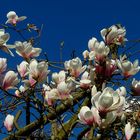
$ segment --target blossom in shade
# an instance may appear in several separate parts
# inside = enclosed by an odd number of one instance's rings
[[[4,72],[6,70],[7,66],[7,59],[3,58],[0,58],[0,74]]]
[[[101,35],[103,38],[106,44],[109,45],[114,44],[121,45],[126,41],[128,40],[125,38],[126,33],[126,29],[120,25],[114,25],[112,26],[111,27],[107,29],[105,28],[101,30]]]
[[[89,125],[94,125],[96,123],[100,125],[101,122],[98,110],[97,109],[93,107],[90,109],[89,107],[85,106],[83,106],[80,110],[79,115],[78,113],[78,117],[81,123]]]
[[[11,11],[7,13],[7,18],[8,18],[6,22],[6,24],[9,23],[15,25],[17,24],[15,23],[22,21],[26,19],[28,17],[24,16],[18,17],[18,15],[13,11]]]
[[[34,59],[30,62],[29,67],[29,74],[31,77],[32,78],[35,80],[39,81],[37,82],[42,82],[46,80],[47,80],[47,74],[49,73],[48,69],[48,65],[47,62],[44,61],[40,62],[36,62],[38,61]]]
[[[13,127],[14,120],[14,116],[9,114],[8,114],[5,119],[4,124],[4,125],[8,131],[12,131]]]
[[[41,51],[41,49],[39,48],[35,48],[31,46],[33,45],[29,42],[26,42],[26,41],[22,43],[23,42],[17,41],[16,40],[15,45],[16,53],[20,56],[21,56],[26,59],[34,57],[38,57],[40,55]]]
[[[116,62],[115,60],[109,60],[105,62],[105,65],[101,65],[97,63],[95,63],[95,70],[97,73],[98,74],[102,75],[102,76],[110,78],[112,75],[113,73],[114,75],[117,71],[117,67]]]
[[[126,140],[130,140],[135,130],[135,127],[132,127],[129,121],[125,126],[125,134]]]
[[[23,61],[19,64],[21,65],[17,65],[17,69],[21,77],[24,78],[28,73],[28,68],[29,64],[25,61]]]
[[[17,76],[19,75],[13,71],[9,71],[5,74],[2,84],[2,88],[5,90],[11,89],[15,88],[15,87],[19,82],[19,80]]]
[[[136,60],[132,63],[128,60],[127,59],[126,55],[122,56],[124,57],[120,57],[120,60],[117,60],[117,64],[118,68],[122,71],[122,74],[125,75],[123,76],[127,78],[131,76],[136,74],[140,69],[139,62],[140,61]]]
[[[82,66],[82,64],[81,60],[77,57],[77,58],[67,61],[66,60],[64,64],[66,69],[70,71],[71,76],[76,77],[77,77],[82,73],[85,71],[86,67],[87,66]]]
[[[140,81],[135,80],[135,77],[132,82],[132,91],[134,96],[140,96]]]

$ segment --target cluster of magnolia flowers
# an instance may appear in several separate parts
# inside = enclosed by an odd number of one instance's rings
[[[91,89],[91,101],[92,107],[84,106],[81,109],[78,115],[80,122],[87,125],[93,126],[97,126],[101,128],[106,128],[110,124],[115,121],[117,117],[121,117],[123,120],[124,111],[126,100],[126,91],[125,87],[121,87],[114,91],[112,88],[103,86],[103,87],[99,92],[94,84],[95,79],[94,74],[95,72],[97,76],[101,76],[104,80],[109,79],[116,74],[121,74],[124,78],[128,78],[136,74],[140,69],[137,59],[133,63],[128,60],[126,55],[120,57],[115,59],[111,58],[111,46],[115,47],[115,45],[119,46],[123,45],[126,40],[125,36],[126,32],[125,28],[118,25],[114,25],[109,28],[101,30],[101,35],[104,41],[99,42],[96,38],[89,39],[88,46],[89,50],[84,50],[83,55],[84,59],[90,62],[88,66],[83,64],[80,58],[75,58],[64,63],[65,71],[64,70],[57,73],[52,73],[52,77],[50,83],[43,84],[43,93],[45,104],[51,106],[58,100],[64,100],[72,98],[71,92],[78,88],[87,89]],[[49,72],[48,68],[48,64],[45,60],[40,62],[33,58],[39,56],[41,52],[41,48],[34,48],[30,42],[24,42],[16,41],[14,45],[8,45],[6,44],[10,36],[7,32],[6,34],[2,28],[0,31],[0,45],[6,46],[6,51],[13,56],[13,53],[8,48],[14,48],[19,56],[23,57],[25,59],[17,66],[17,70],[21,79],[25,83],[18,88],[15,92],[16,97],[21,97],[24,93],[28,87],[32,86],[37,83],[42,83],[47,81]],[[0,74],[2,75],[1,88],[7,90],[15,87],[19,83],[18,74],[13,71],[9,71],[3,74],[7,66],[6,59],[0,57]],[[18,22],[26,19],[26,16],[18,17],[14,11],[7,13],[7,23],[14,25]],[[14,116],[9,114],[5,119],[4,124],[8,131],[12,131]],[[134,93],[134,95],[140,96],[140,81],[133,79],[132,84],[132,90]],[[129,140],[135,130],[131,125],[129,121],[125,126],[125,131],[126,139]]]

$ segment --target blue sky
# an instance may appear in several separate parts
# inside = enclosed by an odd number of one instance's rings
[[[127,0],[11,0],[1,0],[0,5],[0,23],[4,23],[6,20],[6,13],[12,10],[16,12],[20,16],[24,15],[29,18],[22,23],[34,23],[39,26],[44,25],[43,31],[41,39],[41,47],[43,51],[47,53],[49,59],[54,61],[55,60],[59,60],[59,46],[61,41],[65,41],[65,45],[63,51],[63,60],[67,60],[70,59],[70,55],[73,50],[76,50],[76,54],[79,55],[87,48],[87,43],[90,38],[94,36],[101,40],[100,34],[100,30],[105,27],[108,27],[114,24],[120,23],[127,28],[127,36],[128,40],[140,39],[140,0],[134,0],[133,1]],[[18,62],[16,58],[7,57],[10,58],[9,65],[13,65],[13,63]],[[16,35],[11,33],[12,40],[16,40]],[[136,47],[140,48],[140,44]],[[42,55],[43,58],[43,52]]]

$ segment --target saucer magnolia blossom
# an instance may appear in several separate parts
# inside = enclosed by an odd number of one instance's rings
[[[118,45],[122,45],[124,41],[125,42],[127,39],[125,37],[126,33],[126,29],[123,27],[120,26],[122,25],[115,25],[111,26],[111,27],[107,29],[105,28],[101,30],[101,35],[103,38],[106,44],[106,45],[117,44]]]
[[[132,82],[132,87],[133,95],[136,96],[140,96],[140,81],[135,80],[135,77]]]
[[[135,128],[131,126],[130,122],[128,122],[125,126],[125,134],[126,140],[130,140],[135,130]]]
[[[8,41],[10,37],[9,33],[5,33],[5,30],[4,29],[0,29],[0,49],[9,54],[12,56],[14,56],[14,55],[9,49],[9,48],[13,48],[16,46],[12,45],[8,45],[6,44]]]
[[[15,25],[17,24],[15,23],[22,21],[26,19],[28,17],[24,16],[18,17],[18,15],[13,11],[11,11],[7,13],[7,15],[8,21],[7,19],[6,24],[9,23]]]
[[[132,63],[125,58],[128,58],[124,55],[123,57],[120,57],[120,60],[117,60],[117,64],[118,68],[122,71],[122,74],[125,75],[123,76],[127,78],[131,76],[136,74],[140,69],[139,62],[140,61],[136,60]]]
[[[23,42],[17,41],[16,40],[15,45],[16,53],[20,56],[21,56],[26,59],[34,57],[38,57],[40,55],[41,51],[41,49],[40,48],[36,48],[32,47],[31,43],[27,42],[26,41],[22,43]]]
[[[63,99],[61,100],[65,99],[73,97],[71,96],[70,93],[72,89],[73,88],[69,86],[69,83],[66,83],[65,81],[60,83],[59,83],[57,87],[59,99]]]
[[[82,66],[82,64],[81,60],[77,57],[77,58],[67,61],[65,61],[64,65],[66,69],[70,71],[71,76],[73,76],[77,78],[80,74],[84,72],[86,68],[86,66]]]
[[[110,50],[109,47],[105,46],[104,42],[103,41],[99,42],[98,41],[94,39],[95,40],[92,45],[93,46],[90,46],[91,53],[90,51],[89,55],[89,59],[92,60],[94,59],[99,62],[103,61],[107,55],[108,55]]]
[[[88,72],[86,70],[82,75],[80,82],[80,86],[81,88],[85,88],[86,89],[90,87],[91,83],[90,77]]]
[[[78,117],[81,123],[89,125],[94,125],[96,122],[99,126],[101,122],[98,110],[97,109],[93,107],[90,109],[89,107],[85,106],[83,106],[80,110],[79,115],[78,113]]]
[[[31,77],[32,78],[37,81],[39,82],[43,82],[43,81],[47,80],[47,74],[49,73],[48,69],[48,65],[47,62],[44,61],[40,62],[36,62],[38,61],[34,59],[32,60],[31,61],[29,65],[29,74]]]
[[[8,114],[5,119],[4,124],[4,125],[8,131],[12,131],[13,127],[14,117],[13,115]]]
[[[62,82],[66,80],[66,76],[65,71],[59,71],[61,72],[57,73],[56,72],[52,74],[52,81],[56,83],[56,84],[60,84],[58,83]]]
[[[119,91],[120,91],[121,94],[125,94],[127,93],[123,93],[121,92],[125,92],[125,90],[120,90],[114,91],[112,88],[107,87],[103,90],[102,94],[100,91],[96,93],[92,93],[92,95],[93,95],[91,100],[92,104],[92,105],[96,107],[100,113],[101,117],[103,114],[103,116],[107,114],[106,113],[113,111],[117,111],[120,110],[121,107],[122,109],[125,103],[125,97],[119,94]],[[95,88],[92,92],[96,92]]]
[[[48,86],[44,85],[43,86],[45,93],[45,94],[44,98],[48,105],[53,105],[54,101],[58,99],[58,90],[56,88],[52,89]]]
[[[7,59],[3,58],[0,58],[0,74],[4,72],[6,70],[7,66]]]
[[[13,71],[9,71],[5,74],[2,84],[2,88],[5,90],[11,89],[15,88],[15,87],[19,82],[19,80],[17,76],[19,75]]]
[[[28,73],[28,68],[29,64],[25,61],[23,61],[19,64],[21,65],[17,65],[17,69],[21,77],[24,78]]]

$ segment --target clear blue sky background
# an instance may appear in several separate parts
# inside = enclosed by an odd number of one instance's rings
[[[101,40],[100,34],[99,33],[102,28],[112,26],[110,25],[120,23],[127,28],[127,36],[128,40],[136,39],[140,39],[140,1],[138,0],[79,0],[0,0],[0,23],[4,23],[6,20],[6,16],[7,12],[13,10],[20,16],[24,15],[29,18],[23,23],[34,23],[38,25],[44,24],[43,32],[41,40],[41,45],[42,49],[46,52],[50,60],[59,60],[59,46],[61,41],[64,40],[65,44],[63,51],[63,60],[70,59],[70,53],[75,49],[78,56],[83,50],[87,49],[87,43],[90,38],[94,36]],[[13,65],[13,63],[17,62],[17,59],[13,58],[14,59],[10,59],[9,65]],[[15,41],[17,37],[13,34],[11,36]],[[139,45],[136,47],[140,47]]]

